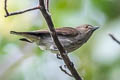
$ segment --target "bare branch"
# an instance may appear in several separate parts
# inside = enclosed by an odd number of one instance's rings
[[[62,71],[66,74],[71,77],[74,77],[72,75],[62,68],[62,66],[59,66],[59,67],[61,70]]]
[[[31,11],[38,9],[40,9],[40,7],[35,7],[21,11],[9,13],[8,12],[7,10],[5,17],[16,15],[20,14]]]
[[[53,22],[52,21],[51,17],[48,12],[45,8],[44,0],[39,0],[40,8],[41,11],[48,25],[52,39],[54,40],[55,44],[57,47],[61,55],[61,56],[63,59],[67,67],[70,71],[72,75],[73,75],[76,80],[82,80],[82,78],[80,77],[73,64],[70,60],[69,57],[68,57],[66,52],[58,39],[54,26]]]
[[[116,42],[120,45],[120,41],[119,40],[115,38],[113,34],[109,33],[109,36]]]
[[[6,13],[5,17],[16,15],[20,14],[34,10],[39,9],[40,9],[39,5],[38,7],[35,7],[28,9],[16,12],[9,13],[7,9],[7,0],[5,0],[5,4],[4,8]]]
[[[6,15],[9,15],[9,13],[7,9],[7,0],[5,0],[4,5],[4,10],[5,8]]]

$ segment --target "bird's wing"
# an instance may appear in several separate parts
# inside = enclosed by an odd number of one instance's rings
[[[79,33],[78,32],[76,29],[69,27],[65,27],[61,28],[56,28],[56,31],[57,35],[68,36],[75,36]],[[42,35],[43,33],[43,35],[48,34],[50,34],[48,30],[39,30],[31,32],[34,33],[37,35],[38,33],[38,35]]]

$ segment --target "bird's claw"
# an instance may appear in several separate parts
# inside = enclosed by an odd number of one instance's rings
[[[62,60],[62,58],[60,54],[56,54],[57,58],[61,60]]]

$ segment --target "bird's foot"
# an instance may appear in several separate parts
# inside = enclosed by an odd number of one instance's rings
[[[56,54],[57,58],[61,60],[62,60],[62,58],[60,54]]]

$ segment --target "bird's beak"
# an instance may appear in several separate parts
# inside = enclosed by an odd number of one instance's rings
[[[100,28],[97,26],[96,26],[91,30],[94,31],[98,29]]]

